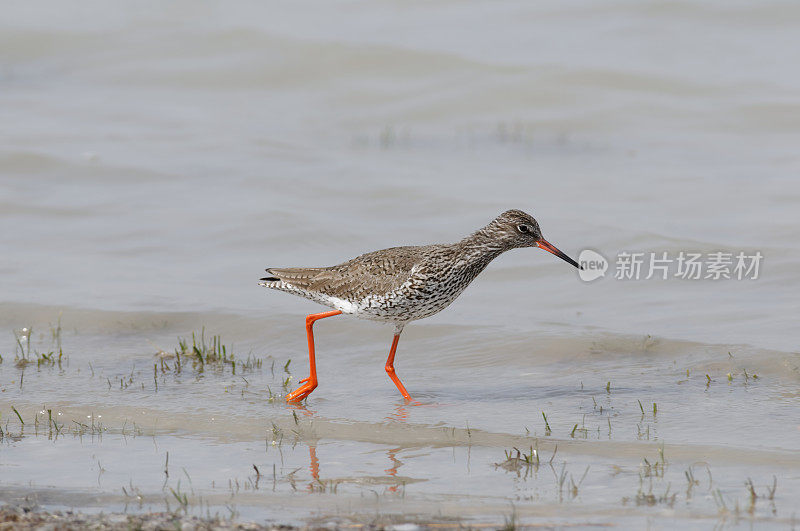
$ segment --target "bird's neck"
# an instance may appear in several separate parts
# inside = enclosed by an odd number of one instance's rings
[[[491,224],[477,231],[463,239],[457,244],[461,249],[467,259],[478,261],[487,264],[508,249],[507,245],[497,239],[491,232]]]

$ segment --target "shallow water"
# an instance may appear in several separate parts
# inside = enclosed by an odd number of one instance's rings
[[[0,21],[0,409],[0,500],[34,497],[45,506],[91,510],[184,510],[282,522],[369,521],[374,518],[501,525],[515,513],[523,523],[638,526],[787,525],[800,489],[800,356],[797,349],[800,133],[798,7],[783,3],[536,4],[513,2],[399,5],[389,2],[295,5],[290,3],[176,3],[165,6],[15,3]],[[316,323],[320,385],[303,408],[286,407],[281,398],[307,371],[303,317],[318,305],[255,285],[265,266],[330,265],[378,247],[457,240],[509,207],[534,213],[549,240],[572,256],[589,247],[612,260],[607,278],[585,284],[569,266],[538,250],[517,250],[498,258],[450,308],[405,329],[396,367],[418,404],[405,405],[382,369],[392,329],[339,316]],[[621,252],[762,252],[764,259],[758,280],[615,280],[613,260]],[[199,368],[154,356],[204,328],[233,350],[240,366]],[[51,331],[61,318],[64,359],[19,367],[13,331],[33,326],[31,359],[54,348]],[[538,443],[542,463],[516,471],[497,466],[515,446],[525,452]],[[751,477],[759,497],[752,499],[744,482]]]

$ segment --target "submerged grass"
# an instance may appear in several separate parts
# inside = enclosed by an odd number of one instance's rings
[[[546,415],[544,411],[542,411],[542,415],[544,420],[545,426],[545,435],[550,435],[552,432]]]
[[[18,330],[13,330],[16,344],[15,347],[15,365],[19,368],[23,369],[29,365],[35,363],[37,367],[51,367],[58,364],[60,368],[63,359],[61,318],[60,315],[56,327],[51,325],[50,330],[52,342],[52,350],[45,352],[40,352],[31,346],[31,339],[34,333],[32,327],[24,327]],[[0,362],[2,362],[2,356],[0,356]]]
[[[13,436],[18,439],[25,435],[26,427],[33,426],[33,435],[46,434],[49,439],[56,439],[60,436],[68,434],[79,437],[86,435],[101,436],[109,430],[93,415],[88,415],[89,424],[76,420],[72,420],[70,426],[65,422],[59,423],[53,415],[53,409],[44,409],[35,413],[32,423],[26,423],[22,415],[15,406],[11,405],[11,409],[19,421],[19,431]],[[6,435],[11,436],[11,431],[7,420],[4,429],[0,429],[0,441]],[[124,425],[121,434],[126,434]]]
[[[180,337],[178,339],[178,346],[175,350],[176,361],[173,370],[180,372],[182,364],[182,358],[190,360],[194,368],[200,372],[204,371],[207,366],[223,368],[230,367],[232,374],[236,374],[237,369],[243,372],[261,368],[263,364],[263,359],[254,357],[250,354],[244,359],[236,358],[232,348],[222,342],[221,335],[212,335],[209,342],[206,341],[205,327],[203,327],[199,335],[192,331],[191,347],[188,340]],[[161,355],[162,373],[171,370],[163,352]]]

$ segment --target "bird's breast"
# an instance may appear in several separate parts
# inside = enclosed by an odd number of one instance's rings
[[[439,269],[436,273],[428,272],[423,270],[414,272],[405,283],[398,288],[386,294],[380,295],[370,295],[358,302],[358,315],[365,318],[378,320],[409,321],[424,318],[437,313],[451,304],[465,289],[477,274],[462,268],[455,268]]]

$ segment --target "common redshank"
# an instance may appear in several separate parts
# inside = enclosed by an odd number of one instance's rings
[[[394,339],[384,368],[404,398],[411,401],[411,397],[394,371],[395,353],[401,332],[407,323],[433,315],[450,305],[494,258],[511,249],[525,247],[540,247],[580,269],[579,264],[543,238],[537,220],[521,210],[508,210],[477,231],[456,243],[397,247],[367,253],[335,266],[319,268],[268,268],[259,285],[301,296],[335,309],[331,311],[308,315],[306,321],[310,368],[309,377],[300,381],[301,386],[286,396],[287,402],[297,402],[306,398],[318,385],[315,361],[313,323],[320,319],[344,313],[365,319],[394,324]]]

